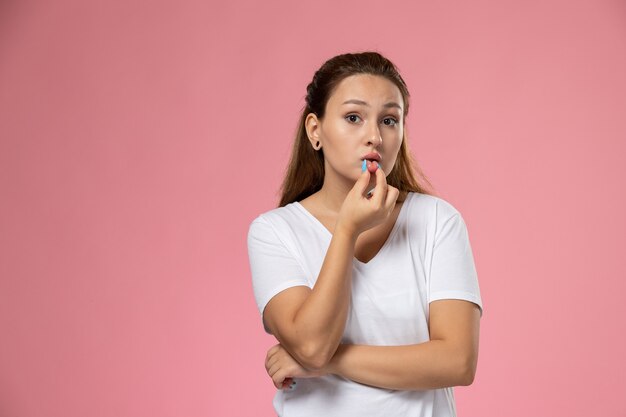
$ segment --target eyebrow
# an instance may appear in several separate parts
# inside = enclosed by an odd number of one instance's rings
[[[350,99],[341,104],[343,105],[348,104],[352,104],[363,105],[369,107],[371,106],[366,102],[361,100],[355,99]],[[397,108],[401,110],[402,110],[402,108],[398,103],[392,102],[388,102],[382,107],[389,108],[395,107]]]

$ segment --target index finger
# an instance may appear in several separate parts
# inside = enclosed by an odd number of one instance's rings
[[[388,185],[386,181],[386,176],[383,170],[379,167],[375,172],[376,178],[376,184],[373,190],[373,194],[372,199],[376,204],[377,206],[381,207],[386,199],[388,189]]]

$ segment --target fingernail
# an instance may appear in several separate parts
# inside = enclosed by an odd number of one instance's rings
[[[382,168],[379,162],[377,162],[377,166],[379,169],[383,169]]]
[[[364,158],[362,165],[362,172],[364,172],[367,168],[366,161]]]

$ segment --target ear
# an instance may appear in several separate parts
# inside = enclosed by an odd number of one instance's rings
[[[315,148],[318,141],[323,145],[320,136],[320,121],[314,113],[309,113],[306,117],[305,122],[305,126],[308,137],[312,147]]]

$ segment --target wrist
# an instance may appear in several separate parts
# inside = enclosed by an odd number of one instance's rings
[[[343,237],[352,242],[355,243],[357,238],[360,233],[352,226],[338,220],[336,224],[333,233],[334,237],[335,235]]]

